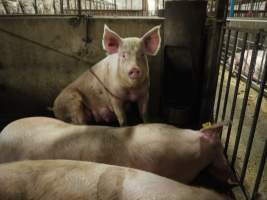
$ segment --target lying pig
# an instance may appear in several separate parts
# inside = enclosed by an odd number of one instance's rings
[[[220,125],[198,131],[177,128],[173,126],[164,124],[142,124],[137,126],[116,128],[114,127],[100,126],[72,125],[52,118],[38,117],[20,119],[11,123],[5,127],[0,135],[0,163],[14,161],[29,159],[64,159],[90,161],[115,165],[130,167],[148,171],[186,183],[190,182],[198,175],[201,170],[210,165],[215,175],[222,180],[228,179],[230,175],[230,169],[224,156],[218,135],[222,128]]]
[[[86,124],[93,121],[110,123],[110,122],[118,120],[120,126],[126,125],[127,121],[125,111],[125,106],[126,102],[137,102],[140,115],[144,121],[149,96],[148,92],[149,88],[149,71],[147,55],[156,55],[160,47],[161,40],[160,33],[160,26],[156,26],[149,31],[141,38],[121,38],[118,34],[111,30],[105,25],[103,37],[103,49],[107,52],[108,56],[99,62],[83,74],[76,80],[64,89],[55,100],[53,110],[56,117],[64,121],[76,124]]]
[[[0,199],[17,200],[69,200],[144,200],[226,200],[226,197],[209,190],[185,185],[157,175],[139,170],[128,168],[89,162],[74,161],[66,160],[41,160],[39,161],[24,161],[5,164],[0,164],[0,180],[1,184],[0,191]]]
[[[261,81],[263,70],[264,65],[266,57],[266,53],[262,50],[259,50],[257,54],[257,56],[254,70],[253,74],[252,79],[256,81]],[[245,50],[244,55],[243,65],[242,70],[242,74],[245,74],[243,75],[248,76],[250,64],[251,63],[252,51],[253,50]],[[235,54],[234,63],[234,69],[237,70],[239,69],[241,53],[240,52]]]

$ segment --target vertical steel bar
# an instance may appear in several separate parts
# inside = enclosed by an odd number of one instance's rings
[[[234,17],[234,0],[230,0],[230,17]]]
[[[241,172],[240,178],[240,182],[243,183],[246,173],[248,163],[250,155],[254,137],[258,119],[260,111],[262,100],[264,93],[265,85],[267,78],[267,61],[265,61],[263,78],[261,83],[259,93],[258,95],[253,118],[251,130],[250,130],[248,142],[245,154],[245,156]]]
[[[67,7],[68,11],[70,8],[70,2],[69,1],[71,0],[67,0]]]
[[[224,27],[222,27],[220,33],[219,43],[218,44],[219,48],[216,60],[216,64],[214,65],[219,66],[220,66],[221,58],[222,51],[223,47],[223,44],[225,36],[226,28]],[[215,81],[214,88],[215,88],[215,92],[214,99],[213,98],[212,103],[212,104],[214,108],[215,97],[216,99],[216,95],[217,89],[216,91],[217,86],[217,82],[219,81]]]
[[[251,86],[252,78],[255,66],[256,59],[259,46],[258,44],[260,39],[260,33],[259,31],[256,35],[255,41],[254,43],[252,55],[250,65],[247,79],[246,84],[245,92],[244,96],[241,110],[239,120],[238,128],[237,132],[236,137],[231,164],[232,168],[233,167],[236,160],[237,154],[238,149],[241,135],[242,131],[245,114],[247,106],[248,98]]]
[[[81,0],[78,0],[77,4],[78,2],[78,15],[80,18],[81,14]]]
[[[227,82],[226,87],[224,102],[222,114],[222,122],[225,118],[225,117],[227,106],[228,97],[230,88],[231,79],[233,67],[234,60],[235,56],[237,41],[238,35],[238,31],[236,31],[234,35],[234,41],[232,53],[231,58],[229,69]]]
[[[238,68],[236,84],[235,86],[233,100],[230,114],[229,121],[232,122],[233,121],[236,105],[237,98],[238,94],[239,84],[240,84],[242,68],[243,64],[245,51],[247,43],[248,33],[246,32],[244,33],[243,34],[242,42],[241,53],[239,62],[239,66]],[[225,148],[224,150],[226,154],[228,148],[231,131],[232,127],[232,123],[230,123],[228,126],[228,128],[226,136],[225,144]]]
[[[264,149],[262,154],[261,159],[259,166],[258,172],[256,178],[253,190],[251,198],[251,200],[255,200],[261,180],[261,178],[262,178],[265,165],[266,161],[267,153],[267,140],[265,140],[265,142]]]
[[[60,13],[63,14],[63,0],[60,0]]]
[[[225,51],[224,60],[222,71],[221,77],[219,90],[217,104],[215,119],[215,122],[217,122],[218,118],[219,111],[221,100],[222,91],[223,87],[224,78],[226,65],[227,57],[229,46],[231,31],[231,29],[228,29],[228,33],[227,38]],[[220,61],[219,64],[220,66]]]
[[[34,6],[36,14],[38,14],[38,11],[37,0],[34,0]]]

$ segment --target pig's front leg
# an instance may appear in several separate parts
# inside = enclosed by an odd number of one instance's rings
[[[149,96],[147,93],[146,95],[138,100],[138,105],[140,117],[142,118],[143,122],[145,122],[146,124],[147,120],[147,108],[148,104]]]
[[[127,120],[126,115],[124,109],[124,102],[120,100],[116,99],[113,97],[111,97],[111,103],[116,116],[120,126],[124,126],[127,125]]]
[[[80,124],[78,125],[86,124],[91,121],[92,121],[92,115],[91,111],[86,109],[84,105],[82,96],[78,91],[74,90],[67,90],[60,95],[59,95],[55,101],[53,108],[54,113],[56,117],[56,118],[75,124]]]

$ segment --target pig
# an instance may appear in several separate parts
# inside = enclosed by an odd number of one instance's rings
[[[254,70],[252,78],[255,81],[261,81],[262,77],[263,69],[266,57],[266,52],[262,50],[259,50],[257,54],[257,56]],[[251,61],[252,54],[252,50],[245,50],[244,55],[243,65],[242,70],[242,74],[245,74],[243,75],[248,76],[249,69]],[[235,54],[234,63],[234,69],[237,70],[239,69],[240,62],[241,52]]]
[[[109,124],[117,120],[120,126],[126,125],[127,121],[125,111],[125,105],[129,102],[137,102],[139,113],[142,119],[145,120],[149,95],[149,68],[147,59],[147,55],[153,56],[156,55],[160,48],[161,39],[160,32],[160,26],[154,27],[140,38],[133,37],[125,38],[121,38],[118,34],[113,31],[105,24],[102,43],[104,50],[108,53],[106,57],[84,73],[77,79],[65,88],[54,101],[53,110],[56,118],[76,124],[86,124],[94,122],[102,122]]]
[[[147,172],[130,168],[109,165],[90,162],[75,161],[67,160],[41,160],[37,161],[23,161],[5,164],[0,164],[0,180],[1,184],[0,191],[0,199],[17,200],[69,200],[124,200],[202,200],[224,200],[230,199],[213,191],[202,188],[190,186]]]
[[[185,183],[191,183],[200,172],[209,165],[212,174],[221,181],[227,182],[231,177],[231,171],[224,156],[222,146],[220,142],[219,135],[222,129],[222,125],[215,125],[209,128],[196,131],[188,129],[179,129],[174,126],[165,124],[142,124],[134,126],[120,127],[77,125],[70,124],[56,119],[43,117],[31,117],[17,120],[11,123],[4,128],[0,135],[0,163],[30,159],[30,160],[43,159],[63,159],[89,161],[135,168],[151,172],[166,177]]]

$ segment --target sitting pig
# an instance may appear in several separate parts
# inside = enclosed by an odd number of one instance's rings
[[[120,126],[126,125],[127,121],[125,111],[125,102],[138,102],[139,112],[144,121],[149,95],[149,68],[147,59],[147,55],[156,55],[159,50],[161,41],[160,32],[160,26],[156,26],[149,31],[141,38],[121,38],[118,34],[111,30],[105,25],[103,37],[103,47],[109,55],[83,74],[76,80],[65,88],[56,99],[54,103],[53,110],[56,117],[64,121],[76,124],[86,124],[93,121],[109,123],[117,119]]]
[[[185,185],[157,175],[139,170],[128,168],[89,162],[74,161],[66,160],[41,160],[39,161],[24,161],[5,164],[0,164],[0,199],[3,200],[67,200],[225,200],[228,198],[211,191],[203,188],[199,188]]]
[[[145,170],[186,183],[191,182],[199,173],[205,167],[210,166],[216,176],[224,180],[228,179],[230,175],[230,169],[224,156],[222,147],[218,136],[223,126],[219,125],[210,128],[197,131],[186,129],[180,129],[170,125],[164,124],[143,124],[135,126],[118,128],[114,127],[100,126],[81,126],[69,124],[52,118],[38,117],[20,119],[11,123],[5,127],[0,135],[0,163],[14,161],[30,159],[64,159],[90,161],[115,165],[125,166]]]

